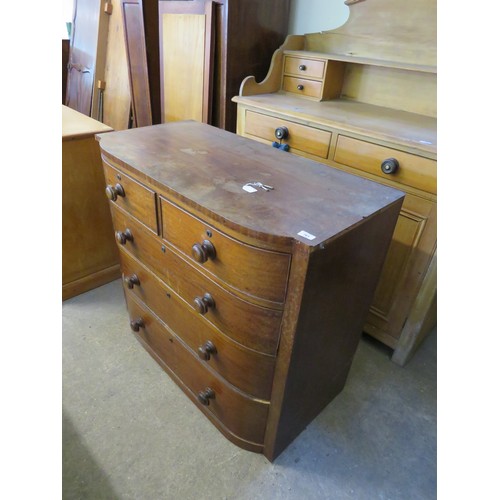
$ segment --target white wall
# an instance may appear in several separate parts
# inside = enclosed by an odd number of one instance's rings
[[[298,34],[313,33],[321,31],[334,29],[342,25],[347,21],[349,14],[349,8],[344,4],[344,0],[291,0],[290,9],[289,34]]]

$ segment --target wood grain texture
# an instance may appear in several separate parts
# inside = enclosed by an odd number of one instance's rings
[[[107,201],[103,191],[104,179],[98,145],[94,137],[94,133],[110,131],[110,128],[66,106],[62,106],[62,121],[63,125],[62,144],[62,272],[63,300],[111,281],[119,276],[117,249],[113,237],[113,230]]]

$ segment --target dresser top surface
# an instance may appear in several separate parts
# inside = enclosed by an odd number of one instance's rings
[[[100,122],[77,111],[62,104],[62,140],[69,140],[81,137],[87,137],[99,133],[108,132],[113,130],[112,128]]]
[[[400,200],[405,195],[401,191],[355,176],[313,161],[293,155],[209,125],[189,121],[157,125],[98,135],[102,151],[120,167],[157,189],[160,194],[168,194],[173,202],[177,199],[200,214],[258,238],[281,237],[296,239],[310,246],[314,246],[356,225],[369,216]],[[257,187],[255,192],[247,192],[242,187],[256,181],[275,188],[267,191]]]

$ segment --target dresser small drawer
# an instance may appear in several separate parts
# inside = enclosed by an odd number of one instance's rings
[[[437,165],[436,161],[361,140],[339,135],[334,156],[334,161],[366,172],[381,178],[435,194],[437,190]],[[388,171],[394,166],[393,159],[397,160],[398,165],[394,172],[382,172],[382,164],[387,160],[391,160],[386,164]]]
[[[235,295],[199,272],[192,265],[172,251],[167,245],[120,209],[112,206],[112,215],[115,229],[123,233],[128,230],[132,240],[127,239],[122,247],[154,272],[171,288],[176,291],[195,313],[194,300],[198,297],[203,298],[207,292],[214,298],[215,307],[209,308],[205,314],[197,313],[225,334],[244,346],[262,353],[275,355],[279,339],[282,314],[281,310],[264,307],[251,303]]]
[[[122,267],[124,288],[127,294],[132,293],[151,308],[156,315],[199,356],[202,361],[214,369],[227,381],[241,390],[257,398],[269,400],[270,396],[275,360],[274,356],[262,354],[244,347],[240,344],[230,339],[199,314],[195,313],[187,303],[169,287],[145,268],[142,264],[122,249],[120,253]]]
[[[325,61],[302,58],[289,56],[285,56],[284,61],[284,74],[310,78],[323,79],[325,68]]]
[[[262,444],[264,440],[264,435],[269,407],[268,403],[249,397],[231,387],[193,355],[177,337],[171,333],[161,321],[147,306],[128,295],[127,305],[131,322],[136,334],[165,368],[177,378],[181,386],[191,392],[192,397],[197,403],[199,407],[213,414],[223,427],[228,430],[240,439],[253,443]]]
[[[285,299],[290,261],[290,254],[266,250],[243,243],[224,234],[163,198],[160,197],[162,221],[162,237],[187,256],[194,265],[204,269],[232,288],[250,296],[264,299],[277,304],[282,304]]]
[[[139,220],[158,235],[158,230],[156,206],[156,193],[122,172],[116,169],[103,160],[104,170],[106,185],[106,194],[111,204],[115,204],[126,211]]]
[[[283,141],[289,145],[292,150],[297,150],[324,159],[328,157],[329,148],[332,134],[326,131],[303,125],[290,121],[247,110],[245,120],[245,134],[257,137],[271,142],[276,141],[275,130],[281,127],[286,127],[288,130],[288,136]]]
[[[284,76],[283,81],[283,85],[282,87],[284,91],[294,93],[296,94],[321,99],[321,94],[323,82],[322,81],[310,80],[288,76]]]

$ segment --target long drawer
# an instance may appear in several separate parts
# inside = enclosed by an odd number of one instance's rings
[[[266,250],[245,244],[224,234],[163,198],[160,197],[162,221],[162,237],[182,252],[195,266],[199,266],[230,286],[248,295],[265,299],[279,304],[283,303],[285,299],[290,261],[290,254]]]
[[[435,160],[421,157],[415,155],[350,137],[339,135],[334,157],[335,162],[352,167],[379,177],[390,182],[395,182],[436,194],[437,190],[437,166]],[[385,173],[382,169],[382,163],[389,159],[396,159],[399,165],[393,173]]]
[[[329,148],[332,135],[330,132],[307,126],[283,119],[277,118],[247,110],[245,120],[245,134],[257,137],[271,142],[276,141],[275,130],[281,127],[286,127],[288,130],[288,136],[284,142],[290,146],[291,150],[301,151],[308,154],[324,159],[328,157]]]
[[[223,334],[202,316],[193,312],[192,308],[178,295],[169,287],[146,269],[143,265],[124,250],[120,251],[124,284],[127,293],[132,293],[149,306],[157,316],[169,326],[202,360],[214,369],[229,382],[243,391],[261,399],[269,400],[270,396],[275,360],[274,356],[262,354],[244,347]]]
[[[282,311],[253,304],[233,294],[195,269],[192,265],[171,250],[170,247],[117,207],[112,206],[111,210],[115,229],[123,234],[128,230],[132,236],[132,240],[126,239],[123,247],[127,250],[137,259],[153,270],[164,282],[184,299],[188,304],[192,304],[194,310],[196,296],[202,298],[208,293],[214,298],[215,307],[208,307],[203,317],[231,338],[245,346],[263,353],[274,355],[276,352],[280,331]]]
[[[193,356],[178,338],[170,332],[162,322],[141,302],[136,299],[130,293],[127,297],[127,304],[131,323],[137,336],[156,354],[156,358],[179,378],[185,388],[191,391],[199,406],[203,407],[215,416],[225,428],[239,438],[252,443],[263,443],[269,404],[265,402],[248,397],[231,387]]]

